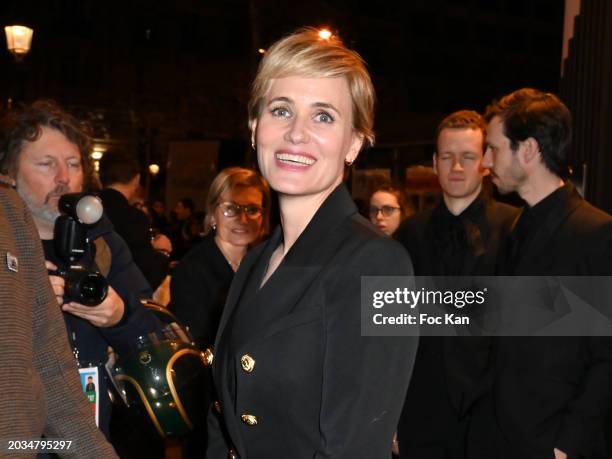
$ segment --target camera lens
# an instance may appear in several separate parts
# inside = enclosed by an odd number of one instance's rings
[[[105,279],[97,273],[89,273],[86,277],[82,279],[80,287],[80,296],[84,299],[83,304],[88,304],[89,301],[95,301],[94,305],[102,302],[106,296],[107,292],[107,284]]]
[[[100,273],[75,270],[68,272],[65,278],[65,294],[72,300],[87,306],[94,306],[99,304],[106,298],[108,291],[108,285],[106,280]]]

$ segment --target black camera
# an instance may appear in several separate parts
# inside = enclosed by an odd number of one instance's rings
[[[56,220],[54,228],[54,245],[56,254],[65,262],[65,266],[52,273],[63,277],[65,281],[64,291],[66,299],[90,306],[98,305],[105,299],[108,293],[108,283],[102,274],[90,268],[78,263],[88,250],[90,243],[87,237],[87,229],[97,223],[102,216],[103,208],[100,199],[90,194],[82,193],[70,193],[62,196],[58,203],[58,208],[61,214]]]

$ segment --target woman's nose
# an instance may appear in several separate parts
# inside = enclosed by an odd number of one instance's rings
[[[289,141],[290,143],[297,144],[306,142],[310,139],[307,131],[306,120],[302,117],[296,115],[293,118],[287,129],[285,136],[285,140]]]

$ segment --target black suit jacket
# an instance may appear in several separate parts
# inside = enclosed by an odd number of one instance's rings
[[[519,455],[526,458],[550,457],[550,452],[556,447],[575,457],[593,458],[605,456],[603,435],[604,417],[612,402],[612,337],[537,337],[519,338],[503,337],[496,340],[495,384],[492,395],[498,423],[503,436],[510,440]],[[567,184],[559,191],[555,207],[537,227],[528,245],[520,250],[518,259],[509,265],[507,256],[502,255],[503,267],[501,274],[527,276],[550,275],[612,275],[612,217],[584,201],[571,185]]]
[[[180,319],[182,323],[188,326],[195,341],[202,349],[212,345],[214,341],[225,302],[234,274],[229,264],[219,249],[212,233],[205,237],[203,241],[189,251],[173,271],[170,287],[171,291],[171,301],[169,308]]]
[[[504,240],[510,228],[518,213],[516,208],[496,201],[482,192],[466,210],[460,215],[469,214],[466,218],[469,222],[465,224],[471,249],[462,262],[462,267],[458,275],[493,275],[495,272],[500,241]],[[436,214],[443,211],[444,201],[438,207],[421,212],[406,220],[397,231],[394,237],[406,247],[412,259],[416,275],[443,276],[449,274],[440,263],[440,256],[438,242],[434,236],[438,230],[435,226],[437,221]]]
[[[182,323],[188,326],[195,343],[202,349],[213,345],[226,298],[233,278],[234,272],[216,244],[213,232],[204,238],[202,242],[193,248],[186,254],[173,271],[170,288],[171,292],[171,302],[169,307]],[[183,459],[205,457],[207,436],[206,425],[197,423],[195,429],[185,440],[183,447]],[[212,375],[210,371],[205,372],[205,387],[201,387],[201,401],[206,413],[214,398]]]
[[[398,430],[401,458],[435,459],[463,457],[465,431],[470,408],[476,399],[486,390],[489,380],[485,377],[490,356],[490,339],[485,337],[423,337],[420,343],[411,380]],[[518,212],[516,208],[498,202],[481,193],[456,221],[461,222],[466,235],[465,250],[459,253],[460,260],[453,264],[462,267],[452,275],[494,275],[500,241],[504,240],[509,229]],[[440,214],[449,214],[443,201],[437,208],[424,211],[405,221],[396,234],[396,238],[407,248],[415,266],[415,274],[422,276],[449,276],[442,259],[451,255],[441,253],[441,241],[447,228],[439,226],[446,220]]]
[[[378,232],[359,214],[345,187],[341,185],[324,202],[277,269],[260,290],[259,286],[271,254],[281,241],[282,231],[278,227],[268,242],[252,250],[244,259],[231,287],[216,340],[213,374],[220,399],[220,409],[229,440],[242,459],[307,458],[387,459],[390,455],[391,442],[412,368],[416,347],[416,338],[378,337],[361,337],[361,275],[412,275],[412,268],[409,257],[400,245]],[[211,421],[210,444],[207,457],[216,459],[228,457],[221,432],[213,417]],[[247,357],[255,360],[250,372]],[[254,419],[242,415],[255,415],[257,424],[252,426]]]
[[[146,215],[141,211],[130,205],[127,199],[119,192],[113,189],[107,188],[99,192],[104,207],[104,211],[113,225],[116,232],[124,239],[132,253],[134,261],[144,275],[153,290],[157,289],[169,272],[169,261],[168,257],[154,249],[151,244],[150,235],[150,225]]]

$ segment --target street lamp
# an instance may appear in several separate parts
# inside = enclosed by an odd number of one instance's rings
[[[24,26],[16,25],[11,26],[6,26],[5,31],[8,49],[18,62],[21,62],[30,49],[33,33],[33,29]]]
[[[99,163],[103,156],[106,151],[105,147],[98,144],[93,145],[93,151],[90,155],[90,156],[93,161],[94,170],[97,172],[99,171]]]

